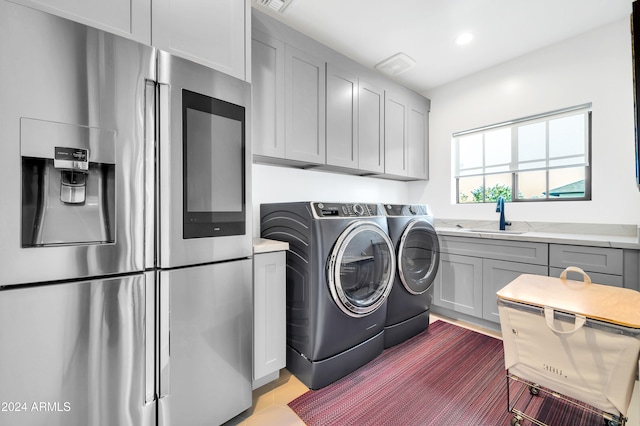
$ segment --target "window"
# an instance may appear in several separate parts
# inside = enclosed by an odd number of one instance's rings
[[[501,195],[509,201],[591,200],[591,172],[590,168],[591,134],[591,104],[586,104],[453,134],[453,147],[454,176],[458,203],[471,203],[494,202]]]

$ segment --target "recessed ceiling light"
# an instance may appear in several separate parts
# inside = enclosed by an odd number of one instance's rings
[[[456,42],[457,45],[464,45],[469,43],[473,38],[473,34],[469,33],[463,33],[457,37]]]

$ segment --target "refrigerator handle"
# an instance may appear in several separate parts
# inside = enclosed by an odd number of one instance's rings
[[[156,320],[156,294],[155,281],[153,272],[145,272],[145,363],[145,404],[150,404],[155,402],[156,389],[155,388],[155,361],[156,339],[156,332],[155,328]]]
[[[169,361],[170,355],[170,337],[169,333],[170,315],[169,290],[170,289],[169,274],[165,273],[159,280],[159,301],[158,305],[159,309],[159,399],[168,396],[170,392],[170,365]]]
[[[145,269],[150,269],[154,267],[156,259],[156,244],[155,213],[157,210],[157,168],[156,164],[157,152],[156,144],[157,126],[156,116],[157,114],[157,90],[155,81],[149,80],[145,80],[145,87],[144,133],[144,151],[145,159],[144,164],[145,186],[145,243],[144,247],[145,253]]]

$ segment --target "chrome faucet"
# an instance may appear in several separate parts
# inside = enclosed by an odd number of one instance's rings
[[[507,225],[511,226],[511,223],[506,221],[505,220],[505,207],[504,205],[505,201],[503,196],[499,196],[497,202],[496,208],[496,212],[499,212],[500,214],[499,229],[503,231],[505,230]]]

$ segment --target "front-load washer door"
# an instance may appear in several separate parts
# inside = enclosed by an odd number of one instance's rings
[[[392,288],[395,271],[395,259],[393,245],[386,232],[374,222],[364,221],[357,221],[348,226],[337,240],[329,258],[327,269],[328,283],[331,294],[338,307],[345,313],[353,317],[360,317],[365,316],[373,312],[383,305]]]
[[[397,257],[399,277],[404,287],[409,293],[417,295],[426,292],[433,282],[438,269],[439,261],[439,241],[435,230],[431,224],[425,219],[413,219],[405,228],[398,244]]]

